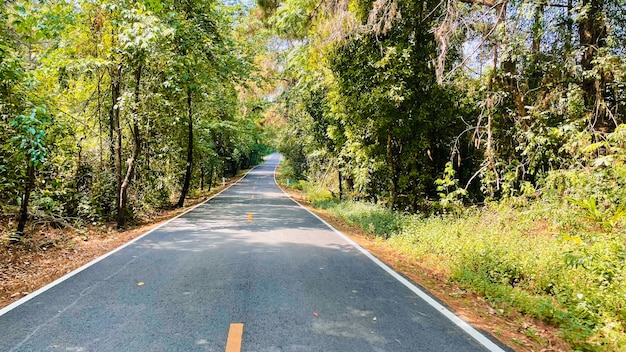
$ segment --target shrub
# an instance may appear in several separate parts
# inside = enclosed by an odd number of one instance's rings
[[[559,327],[563,337],[577,351],[602,351],[623,350],[626,346],[624,330],[626,323],[626,249],[622,235],[606,233],[602,228],[580,216],[580,210],[565,202],[538,201],[524,207],[495,203],[484,208],[467,211],[462,214],[425,217],[417,215],[402,215],[375,204],[351,201],[341,202],[335,200],[317,203],[319,207],[327,209],[331,214],[363,229],[366,233],[388,239],[387,243],[428,266],[448,274],[448,278],[465,288],[481,294],[495,306],[516,310]]]

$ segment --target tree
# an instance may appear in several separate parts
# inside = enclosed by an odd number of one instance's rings
[[[46,133],[44,129],[48,119],[45,108],[36,108],[28,115],[19,115],[12,121],[11,126],[18,132],[11,140],[14,144],[20,159],[23,159],[26,165],[26,173],[23,186],[23,193],[20,200],[21,202],[20,206],[19,219],[15,236],[12,240],[19,242],[24,234],[24,230],[28,216],[28,207],[31,195],[35,187],[35,175],[36,169],[42,165],[46,157],[47,151],[45,139]]]
[[[3,206],[19,215],[20,232],[28,213],[57,226],[81,226],[85,223],[115,221],[120,228],[156,210],[169,207],[173,196],[184,201],[185,195],[204,186],[204,173],[209,166],[211,175],[223,172],[223,165],[236,158],[235,169],[259,160],[258,154],[264,138],[255,116],[244,113],[246,101],[237,99],[239,92],[245,92],[253,52],[243,55],[242,47],[250,38],[235,33],[235,18],[242,13],[215,2],[189,1],[155,1],[135,2],[123,0],[20,2],[3,3],[0,19],[0,107],[1,111],[0,176],[0,196]],[[218,155],[219,137],[222,119],[232,123],[227,132],[231,148]],[[46,158],[33,159],[34,151]]]
[[[453,103],[456,91],[439,85],[429,62],[435,51],[435,40],[430,32],[431,20],[427,13],[436,13],[438,4],[416,2],[392,3],[388,6],[381,3],[359,2],[353,14],[341,5],[310,10],[312,14],[302,18],[315,19],[309,34],[312,40],[307,49],[296,48],[291,61],[294,68],[293,88],[288,91],[285,111],[291,116],[292,124],[306,132],[294,134],[306,146],[298,147],[296,141],[290,144],[297,146],[291,160],[305,160],[309,169],[317,163],[311,156],[315,155],[321,160],[332,160],[350,186],[355,185],[361,197],[386,203],[391,207],[415,211],[425,203],[427,198],[435,196],[434,175],[443,172],[453,140],[465,127],[458,124],[462,105]],[[289,12],[294,3],[286,2],[276,12],[277,24],[297,29],[295,36],[301,33],[302,24],[293,24]],[[378,22],[377,11],[384,13],[385,19]],[[396,26],[389,26],[385,21],[396,21]],[[325,35],[337,39],[327,41]],[[280,33],[291,33],[281,28]],[[298,152],[308,155],[304,159]]]

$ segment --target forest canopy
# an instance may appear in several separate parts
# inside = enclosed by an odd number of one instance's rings
[[[573,175],[584,169],[607,181],[617,174],[623,183],[626,57],[625,4],[621,0],[515,1],[462,0],[412,1],[381,0],[371,1],[322,1],[289,0],[264,4],[267,21],[292,47],[283,54],[286,78],[280,108],[289,126],[279,147],[287,158],[294,178],[315,177],[338,169],[340,190],[354,199],[368,199],[402,211],[441,210],[451,204],[542,194],[545,184],[583,182]]]
[[[20,241],[28,217],[71,224],[114,222],[121,227],[156,210],[183,205],[187,195],[211,187],[218,178],[232,176],[240,169],[259,163],[268,149],[261,121],[264,99],[257,92],[264,83],[255,70],[255,56],[263,52],[263,31],[254,29],[259,23],[241,21],[246,12],[241,6],[226,6],[217,1],[119,0],[87,1],[5,1],[0,9],[0,200],[3,213],[20,214],[13,240]]]

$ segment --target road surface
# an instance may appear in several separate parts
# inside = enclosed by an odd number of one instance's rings
[[[419,290],[394,273],[376,263],[365,253],[287,197],[275,184],[273,173],[280,157],[273,154],[267,163],[254,169],[245,178],[214,198],[124,247],[72,273],[40,291],[0,311],[0,351],[239,351],[273,352],[278,351],[439,351],[500,351],[499,347],[435,303],[434,307],[418,296]]]

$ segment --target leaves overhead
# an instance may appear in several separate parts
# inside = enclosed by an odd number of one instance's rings
[[[0,106],[2,121],[0,155],[0,195],[4,211],[16,211],[26,193],[32,195],[24,213],[46,212],[78,222],[106,222],[118,218],[118,226],[168,206],[180,194],[187,165],[187,150],[196,156],[190,168],[190,193],[195,194],[211,186],[219,177],[233,175],[237,170],[259,162],[266,149],[259,114],[250,114],[245,106],[257,96],[247,93],[251,71],[255,68],[254,58],[263,48],[250,49],[248,42],[263,32],[246,25],[243,19],[247,12],[238,7],[230,7],[214,1],[184,1],[150,0],[142,1],[101,0],[89,1],[3,2],[0,18]],[[188,116],[193,123],[189,139]],[[29,162],[36,166],[34,173],[29,171]]]

